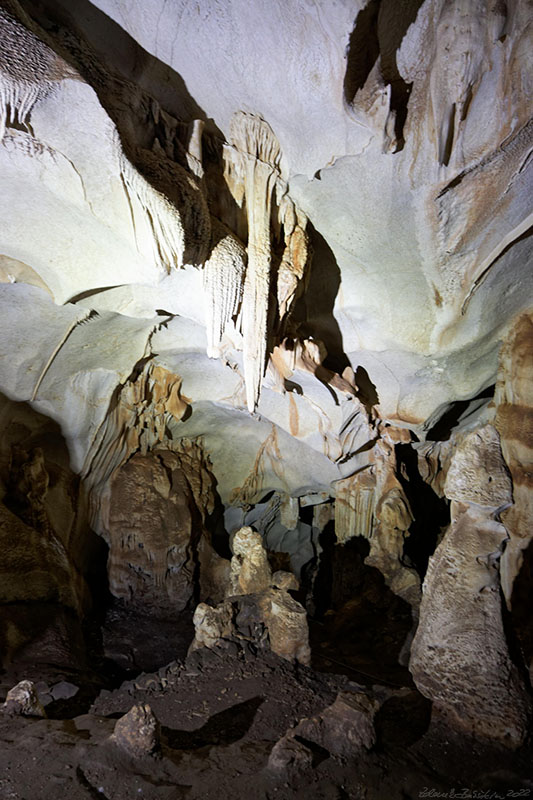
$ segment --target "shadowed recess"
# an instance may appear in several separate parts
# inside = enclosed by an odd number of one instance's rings
[[[252,724],[256,713],[263,701],[262,697],[254,697],[215,714],[199,729],[192,731],[184,731],[176,730],[163,726],[162,733],[169,747],[178,750],[192,750],[204,747],[228,745],[241,739],[246,733]]]
[[[348,43],[346,71],[344,82],[344,96],[348,104],[356,104],[356,93],[363,88],[376,62],[380,58],[381,78],[391,87],[390,108],[395,115],[396,152],[402,149],[404,145],[403,131],[407,115],[411,85],[404,81],[398,69],[396,56],[402,41],[409,27],[415,20],[424,0],[372,0],[359,12]]]

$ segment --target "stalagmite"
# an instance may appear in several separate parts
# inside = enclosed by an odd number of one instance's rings
[[[529,790],[533,657],[533,445],[532,28],[531,0],[320,0],[194,0],[0,0],[0,700],[21,713],[0,713],[0,798],[154,797],[178,791],[195,797],[348,796],[397,800],[433,791],[443,797],[460,787]],[[47,719],[25,716],[39,703],[46,707]]]
[[[361,536],[368,540],[370,547],[369,555],[365,559],[367,564],[378,568],[383,574],[388,585],[392,591],[416,608],[420,597],[420,580],[414,569],[404,564],[404,546],[413,517],[406,495],[396,475],[396,459],[394,447],[383,437],[370,452],[370,464],[351,477],[337,483],[337,496],[335,508],[335,518],[337,538],[341,542],[346,542],[350,537]],[[401,431],[397,438],[401,442]]]
[[[493,426],[488,425],[467,435],[457,450],[447,475],[445,492],[452,501],[451,524],[430,560],[423,586],[419,625],[412,645],[409,666],[418,689],[433,701],[434,711],[448,722],[478,736],[496,740],[511,748],[519,747],[526,737],[531,713],[531,701],[520,672],[509,652],[502,615],[499,564],[507,533],[498,518],[498,512],[511,501],[511,483],[503,462],[498,433]]]

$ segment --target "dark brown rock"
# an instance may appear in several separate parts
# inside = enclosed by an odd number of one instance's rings
[[[129,755],[135,758],[140,758],[155,754],[160,748],[160,734],[159,723],[148,704],[140,704],[132,707],[129,712],[119,719],[116,724],[111,739],[115,743]]]

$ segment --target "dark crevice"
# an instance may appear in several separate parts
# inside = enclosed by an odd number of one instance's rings
[[[440,498],[431,487],[422,478],[418,469],[418,460],[417,453],[410,444],[401,444],[396,447],[396,454],[398,467],[397,475],[410,505],[414,518],[404,544],[404,557],[412,564],[423,580],[427,569],[429,558],[434,552],[442,532],[450,524],[449,502],[444,498]]]
[[[449,164],[452,152],[455,135],[455,126],[456,104],[453,103],[449,112],[448,117],[445,140],[443,141],[440,162],[443,166],[448,166]]]
[[[347,52],[347,62],[344,83],[344,95],[347,103],[353,103],[357,91],[362,89],[380,53],[378,34],[378,15],[380,7],[380,0],[370,0],[366,7],[358,13],[353,30],[350,36]]]
[[[111,290],[125,286],[125,283],[120,285],[113,285],[86,290],[70,297],[65,303],[70,303],[75,304],[78,302]]]
[[[445,441],[449,440],[452,433],[463,422],[477,412],[494,397],[495,385],[494,383],[483,390],[473,398],[465,400],[452,402],[445,409],[437,421],[431,427],[427,432],[426,437],[426,441]]]
[[[313,255],[308,271],[306,291],[294,301],[290,314],[290,324],[294,330],[295,338],[306,339],[313,338],[323,342],[327,351],[327,357],[323,362],[324,369],[341,374],[350,363],[343,347],[342,335],[334,314],[335,301],[338,294],[341,282],[340,270],[333,252],[321,234],[308,222],[307,231]]]
[[[414,691],[406,696],[400,696],[392,697],[385,702],[379,710],[375,719],[376,730],[378,741],[381,746],[410,746],[420,739],[427,731],[430,726],[432,703],[418,692]],[[405,725],[405,719],[409,719],[409,726]]]
[[[460,121],[463,122],[465,121],[468,114],[473,97],[473,91],[472,84],[469,84],[467,90],[463,104],[462,109]]]
[[[514,646],[515,662],[524,663],[528,666],[533,661],[533,616],[531,612],[533,605],[533,540],[522,552],[522,561],[520,569],[514,581],[511,598],[511,612],[504,616],[507,637]],[[506,611],[506,604],[502,599],[502,608]],[[513,637],[509,637],[509,631],[514,631]]]
[[[412,84],[407,83],[400,74],[397,63],[397,54],[408,28],[415,20],[424,0],[382,0],[378,20],[378,33],[381,56],[381,70],[384,81],[391,86],[390,109],[395,115],[396,152],[400,151],[405,143],[403,133],[408,111],[408,105]]]
[[[396,152],[400,151],[405,143],[403,133],[408,111],[408,105],[412,84],[407,83],[400,74],[397,63],[397,53],[408,29],[415,19],[424,0],[370,0],[363,10],[359,12],[348,44],[346,70],[344,82],[344,94],[346,102],[351,105],[355,101],[357,92],[363,88],[378,58],[380,58],[381,75],[385,83],[391,86],[390,109],[395,117]]]
[[[505,597],[500,585],[500,600],[503,630],[509,656],[513,664],[517,670],[524,685],[531,689],[530,673],[528,668],[530,663],[530,658],[524,654],[520,637],[520,632],[515,626],[513,616],[507,607]]]
[[[411,607],[388,588],[381,571],[364,563],[369,551],[369,542],[362,537],[355,537],[342,544],[337,543],[332,522],[319,537],[322,551],[314,567],[309,567],[302,578],[307,597],[313,667],[319,671],[341,673],[364,684],[376,682],[398,686],[411,685],[411,678],[406,668],[399,664],[400,653],[412,626]]]

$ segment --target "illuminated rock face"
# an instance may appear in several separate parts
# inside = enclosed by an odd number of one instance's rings
[[[420,621],[411,649],[410,668],[418,688],[434,702],[434,710],[474,734],[498,740],[511,747],[520,745],[526,736],[531,708],[528,694],[509,655],[502,618],[499,564],[507,533],[503,524],[497,520],[498,510],[507,507],[511,500],[511,483],[503,462],[498,433],[489,425],[467,435],[458,448],[447,474],[445,490],[451,501],[451,524],[430,560],[425,580],[420,611]]]
[[[227,589],[230,561],[214,550],[207,531],[215,502],[223,508],[226,534],[248,525],[260,532],[269,549],[287,553],[298,576],[321,552],[320,536],[334,520],[339,543],[360,535],[368,542],[367,564],[380,570],[389,589],[422,613],[412,674],[425,688],[436,596],[454,594],[437,566],[467,530],[472,561],[479,540],[511,538],[502,558],[502,588],[511,611],[515,581],[527,566],[531,519],[529,397],[532,278],[531,209],[533,127],[528,100],[532,90],[531,9],[527,0],[487,3],[480,0],[371,0],[365,3],[224,2],[85,0],[3,0],[0,9],[0,282],[0,389],[7,398],[2,425],[6,431],[22,408],[59,423],[73,471],[82,480],[80,515],[110,546],[108,572],[113,595],[182,609],[204,598],[219,604]],[[51,564],[46,580],[69,610],[86,607],[77,533],[53,552],[35,533],[57,536],[57,524],[48,518],[46,468],[33,450],[19,483],[29,489],[16,513],[35,560]],[[437,529],[418,560],[408,538],[421,539],[419,491],[456,504],[485,504],[501,513],[501,523],[464,510],[437,547]],[[497,571],[491,578],[491,630],[502,646],[494,672],[506,661]],[[17,491],[3,450],[1,483],[9,509]],[[496,481],[485,445],[500,434]],[[504,338],[495,402],[488,403]],[[64,520],[73,511],[56,485]],[[525,722],[520,718],[510,739],[520,742]],[[430,685],[426,693],[445,707],[447,700]],[[478,482],[479,495],[470,495],[470,470]],[[531,654],[527,625],[520,633]]]

